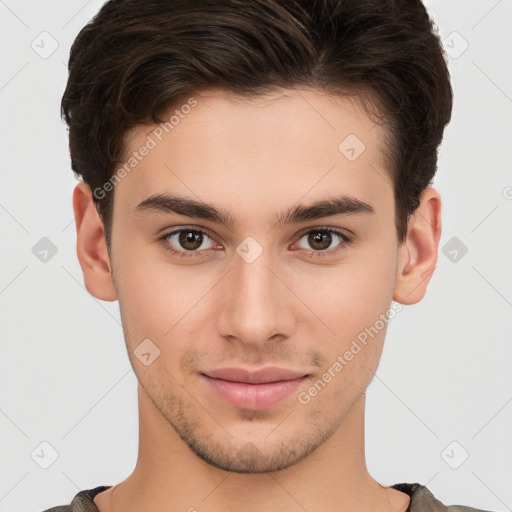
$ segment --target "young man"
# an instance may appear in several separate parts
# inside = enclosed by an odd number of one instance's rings
[[[54,512],[285,511],[332,512],[476,511],[464,506],[445,507],[424,485],[407,483],[385,487],[373,479],[366,468],[364,446],[365,392],[378,366],[388,322],[403,306],[421,301],[436,265],[441,228],[441,199],[430,185],[437,166],[437,150],[452,112],[452,91],[441,45],[420,0],[149,0],[110,0],[78,36],[71,49],[69,81],[61,104],[68,125],[73,170],[84,178],[74,191],[78,254],[87,290],[98,299],[119,302],[128,354],[139,383],[139,456],[133,473],[119,484],[80,491],[69,505],[49,509]]]

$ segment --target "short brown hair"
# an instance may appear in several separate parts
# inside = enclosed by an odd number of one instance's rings
[[[68,82],[62,98],[61,113],[69,128],[69,143],[72,169],[94,190],[103,186],[112,176],[124,153],[124,136],[137,124],[163,121],[161,116],[185,96],[209,89],[221,89],[237,94],[252,96],[283,88],[314,87],[332,94],[347,94],[370,98],[380,118],[388,127],[387,160],[394,187],[396,227],[399,243],[405,240],[408,219],[419,203],[419,195],[431,182],[437,169],[437,150],[451,116],[453,96],[445,55],[437,32],[420,0],[109,0],[80,32],[71,47]],[[107,243],[110,247],[113,204],[113,192],[108,192],[100,199],[94,195],[95,204],[104,224]]]

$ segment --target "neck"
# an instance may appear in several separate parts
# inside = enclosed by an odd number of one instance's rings
[[[276,509],[285,512],[299,511],[318,512],[322,511],[351,512],[365,511],[396,512],[407,509],[409,497],[393,489],[383,487],[370,476],[366,468],[364,440],[365,394],[356,402],[338,430],[317,449],[301,461],[283,470],[270,473],[253,474],[228,472],[212,466],[194,454],[164,418],[139,384],[138,388],[139,406],[139,452],[136,466],[132,474],[117,486],[96,496],[95,501],[101,512],[138,512],[146,510],[161,512],[172,510],[221,512],[232,511],[261,512]]]

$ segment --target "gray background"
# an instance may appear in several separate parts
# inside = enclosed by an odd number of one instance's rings
[[[76,240],[71,199],[75,181],[70,167],[65,126],[59,117],[59,104],[67,77],[66,64],[71,41],[102,4],[101,0],[0,0],[0,95],[1,163],[0,212],[1,234],[0,299],[0,433],[0,512],[37,511],[70,501],[78,490],[117,483],[130,474],[136,462],[138,437],[136,383],[124,346],[117,303],[99,302],[85,290],[75,251]],[[370,472],[384,486],[403,481],[424,483],[446,504],[464,504],[491,510],[511,510],[512,504],[512,121],[512,0],[432,0],[427,3],[447,49],[455,96],[454,113],[440,151],[439,170],[435,185],[443,197],[444,225],[438,264],[424,301],[404,308],[390,324],[380,367],[367,393],[367,459]]]

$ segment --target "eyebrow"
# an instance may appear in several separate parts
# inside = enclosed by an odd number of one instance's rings
[[[227,211],[206,203],[189,198],[166,193],[152,195],[138,204],[134,210],[138,213],[152,212],[159,213],[174,213],[188,217],[206,220],[221,224],[228,227],[233,227],[237,220]],[[344,195],[340,197],[329,198],[315,202],[309,205],[300,204],[290,208],[284,212],[278,213],[274,220],[276,224],[280,226],[339,215],[368,214],[375,214],[373,207],[369,204],[354,197]]]

